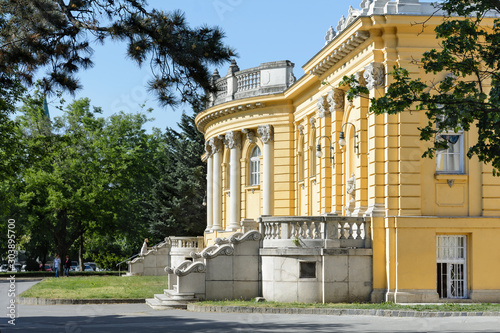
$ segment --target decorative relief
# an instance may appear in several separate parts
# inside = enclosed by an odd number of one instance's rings
[[[354,75],[354,77],[357,81],[359,83],[353,83],[351,84],[352,88],[355,88],[361,86],[366,86],[366,81],[364,77],[364,71],[359,71],[361,72],[356,72]]]
[[[299,124],[298,127],[299,135],[304,135],[304,126],[301,124]]]
[[[178,276],[183,276],[187,275],[191,273],[202,273],[206,271],[206,265],[202,262],[193,262],[189,260],[185,260],[187,261],[183,261],[180,265],[175,268],[168,267],[165,267],[164,271],[168,274],[174,274]]]
[[[217,246],[212,246],[208,247],[201,252],[201,256],[206,259],[211,259],[216,257],[220,255],[225,255],[229,256],[234,254],[234,249],[231,244],[223,244],[225,245]]]
[[[310,121],[311,128],[315,128],[316,120],[313,116],[312,118],[311,116]]]
[[[326,45],[332,41],[336,35],[336,33],[332,26],[330,26],[330,27],[327,31],[325,38],[326,41],[325,44]]]
[[[354,211],[355,201],[355,176],[353,173],[352,176],[347,180],[346,185],[346,192],[350,197],[350,199],[345,208],[344,207],[345,212],[345,216],[351,216],[353,211]]]
[[[317,103],[316,105],[318,109],[318,115],[320,118],[324,118],[325,116],[329,116],[330,112],[325,105],[325,98],[326,97],[322,96],[317,99]]]
[[[263,143],[265,144],[269,143],[272,139],[273,133],[273,129],[272,125],[261,125],[263,126],[259,126],[257,130],[258,135],[260,136]]]
[[[376,88],[383,87],[385,82],[385,66],[381,63],[374,62],[365,67],[365,70],[363,75],[367,83],[366,86],[369,90]]]
[[[293,73],[292,71],[289,76],[288,85],[290,86],[296,82],[296,78]]]
[[[237,244],[246,241],[258,241],[262,239],[262,234],[258,231],[256,230],[252,230],[244,234],[240,232],[234,233],[229,239],[230,243]]]
[[[347,19],[343,15],[341,18],[338,23],[337,27],[336,27],[339,32],[343,30],[349,26],[353,21],[363,13],[363,11],[358,9],[354,9],[351,5],[349,8]]]
[[[222,148],[222,141],[218,138],[212,138],[208,141],[211,148],[211,154],[214,154],[219,152]]]
[[[225,142],[224,142],[229,149],[238,148],[242,147],[241,146],[241,136],[239,131],[228,131],[230,132],[226,132],[225,138]]]
[[[344,107],[344,97],[345,93],[342,89],[334,88],[328,94],[326,98],[327,102],[329,105],[329,112],[333,112],[337,110],[342,110]]]
[[[205,150],[207,154],[207,158],[210,158],[211,157],[213,153],[211,143],[210,145],[210,141],[206,141],[205,144]]]
[[[242,133],[246,135],[246,137],[250,144],[251,143],[256,143],[255,134],[252,130],[244,128],[244,129],[241,130]]]

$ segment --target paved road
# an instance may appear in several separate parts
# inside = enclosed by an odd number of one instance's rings
[[[125,304],[123,305],[58,305],[48,306],[20,305],[16,306],[17,316],[14,327],[8,323],[9,318],[3,315],[0,324],[0,332],[56,332],[73,333],[96,332],[140,332],[144,333],[155,332],[218,332],[337,332],[500,332],[500,317],[434,318],[394,318],[363,316],[282,315],[262,314],[195,313],[179,310],[156,311],[143,304]],[[6,314],[6,283],[2,282],[0,286],[1,304],[3,310]],[[16,289],[21,290],[28,288],[32,283],[18,282]]]

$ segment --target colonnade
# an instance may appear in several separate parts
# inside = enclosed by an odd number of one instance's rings
[[[210,138],[205,144],[207,168],[207,194],[206,198],[207,208],[207,226],[205,232],[225,230],[222,221],[222,157],[224,145],[230,151],[229,184],[230,197],[229,210],[229,221],[226,221],[226,231],[234,231],[240,228],[241,214],[241,169],[242,133],[246,135],[250,144],[255,138],[255,134],[253,129],[244,129],[241,131],[230,131],[218,136]],[[274,149],[273,140],[273,129],[271,125],[265,125],[257,127],[257,133],[263,145],[262,190],[262,210],[261,215],[272,215],[273,211],[273,153]]]

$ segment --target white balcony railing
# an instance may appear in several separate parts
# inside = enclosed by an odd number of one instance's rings
[[[276,217],[264,216],[259,218],[259,227],[264,239],[264,247],[280,244],[287,244],[286,240],[298,242],[307,242],[304,244],[316,244],[323,246],[325,240],[330,240],[334,247],[353,247],[366,248],[371,247],[370,224],[365,218],[359,217],[329,216],[288,216]]]

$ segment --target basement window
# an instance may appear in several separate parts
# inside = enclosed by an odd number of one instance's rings
[[[316,278],[316,262],[300,262],[300,269],[299,278]]]

